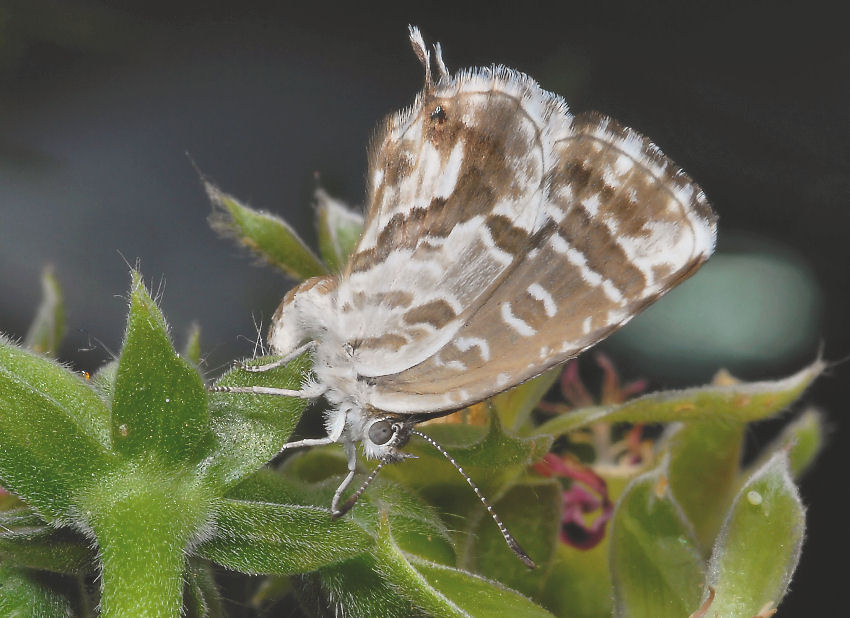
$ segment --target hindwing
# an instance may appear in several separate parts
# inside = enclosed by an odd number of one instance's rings
[[[591,112],[572,119],[568,133],[558,137],[551,147],[556,157],[545,173],[543,210],[547,213],[542,227],[528,236],[515,261],[489,291],[486,301],[477,305],[451,339],[424,361],[399,373],[377,378],[369,403],[378,409],[402,412],[426,412],[458,408],[483,399],[533,377],[583,351],[629,321],[637,313],[694,272],[713,253],[717,220],[702,191],[647,139],[603,116]]]

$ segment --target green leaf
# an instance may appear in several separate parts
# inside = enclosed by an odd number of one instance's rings
[[[274,603],[280,601],[294,593],[293,589],[292,578],[287,576],[270,575],[265,577],[257,588],[250,601],[250,605],[255,608],[259,608],[264,605]]]
[[[822,448],[824,437],[823,415],[816,408],[809,408],[785,428],[778,438],[767,447],[757,461],[750,466],[747,476],[753,471],[761,467],[779,451],[787,452],[790,464],[790,470],[793,478],[798,478],[808,470]]]
[[[558,436],[593,423],[606,422],[652,423],[714,419],[720,421],[741,423],[764,419],[784,409],[799,397],[803,392],[823,370],[827,364],[818,360],[796,374],[780,380],[722,386],[708,385],[703,387],[655,393],[631,400],[623,404],[580,409],[559,416],[534,429],[534,433]]]
[[[140,274],[134,271],[132,277],[131,301],[125,342],[117,370],[111,420],[113,445],[123,456],[136,457],[148,453],[154,453],[165,461],[196,461],[203,455],[201,450],[209,436],[205,389],[197,370],[173,350],[163,316],[143,285]]]
[[[613,614],[611,594],[612,586],[608,559],[609,547],[607,538],[591,550],[580,550],[565,544],[558,544],[551,566],[541,590],[535,597],[539,599],[543,605],[559,616],[574,616],[584,618],[609,618]]]
[[[347,516],[379,540],[378,556],[362,555],[335,566],[321,568],[316,576],[301,580],[302,596],[319,596],[325,602],[339,605],[352,615],[410,616],[414,611],[411,605],[423,608],[432,615],[485,615],[495,607],[503,607],[509,612],[515,610],[521,613],[507,615],[537,615],[542,611],[520,595],[498,584],[447,566],[445,562],[453,556],[444,550],[446,531],[432,510],[419,503],[400,486],[382,481],[378,478]],[[310,498],[327,504],[340,479],[332,478],[320,484],[323,496]],[[391,551],[387,554],[381,540],[390,528],[392,532]],[[293,469],[305,470],[308,466],[303,462]]]
[[[28,507],[24,507],[0,513],[0,561],[14,564],[18,566],[69,574],[81,574],[91,569],[94,564],[94,556],[88,540],[66,528],[57,529],[49,526]]]
[[[190,328],[182,354],[182,356],[192,363],[195,367],[199,367],[201,359],[201,328],[197,323],[193,323]]]
[[[95,393],[80,377],[54,362],[36,355],[0,337],[0,463],[0,484],[25,500],[52,523],[69,521],[72,495],[92,482],[93,477],[116,460],[109,448],[108,409]]]
[[[109,432],[109,410],[106,405],[90,387],[85,375],[70,371],[63,365],[22,348],[0,335],[0,398],[6,390],[12,399],[12,392],[19,389],[34,395],[39,394],[45,401],[42,405],[56,408],[73,423],[90,439],[100,444],[105,448],[109,448],[111,443]],[[48,426],[51,433],[55,433],[55,429]],[[5,415],[0,413],[0,423]],[[37,415],[32,421],[35,426]]]
[[[745,424],[709,420],[682,424],[676,427],[668,438],[667,451],[670,456],[668,478],[672,494],[693,526],[701,548],[707,557],[737,487]]]
[[[231,196],[222,192],[208,181],[204,181],[206,191],[216,210],[210,218],[211,226],[221,234],[233,238],[257,255],[295,279],[302,280],[327,273],[327,269],[290,226],[285,221],[271,214],[249,208]]]
[[[402,549],[441,563],[454,561],[454,554],[448,542],[448,533],[434,511],[400,486],[385,482],[379,476],[346,516],[330,524],[331,535],[338,525],[354,525],[369,537],[367,551],[342,562],[319,568],[315,574],[295,578],[296,589],[305,606],[321,606],[338,607],[348,615],[410,616],[413,610],[409,601],[388,581],[383,569],[373,555],[381,518],[388,518],[397,534]],[[286,499],[320,506],[311,508],[318,520],[311,525],[323,525],[329,516],[327,508],[342,476],[332,476],[319,483],[305,483],[297,478],[301,471],[311,477],[317,473],[311,469],[314,464],[320,465],[328,459],[316,451],[330,451],[330,448],[307,451],[288,460],[278,475],[267,471],[261,471],[235,488],[231,494],[243,496],[250,493],[260,500]]]
[[[199,554],[232,570],[253,574],[288,574],[312,571],[320,567],[337,563],[366,552],[374,545],[373,539],[359,526],[346,519],[332,521],[328,510],[319,507],[277,504],[226,499],[222,503],[215,516],[215,536],[196,548]]]
[[[296,590],[303,607],[328,607],[328,615],[342,615],[359,617],[404,618],[420,615],[412,606],[409,600],[382,573],[382,566],[372,555],[362,555],[338,565],[322,568],[316,573],[295,578]]]
[[[448,531],[435,511],[406,489],[379,476],[372,484],[347,515],[338,521],[352,521],[373,538],[377,535],[378,521],[384,513],[388,514],[395,529],[405,533],[397,537],[405,550],[435,561],[454,564],[455,558]],[[316,507],[327,513],[334,493],[345,474],[335,474],[339,469],[346,470],[345,460],[340,458],[332,462],[331,475],[325,474],[320,482],[309,481],[322,473],[312,468],[323,467],[332,460],[327,456],[334,447],[307,450],[289,458],[279,471],[261,470],[232,490],[228,497],[281,504],[289,504]],[[354,487],[362,479],[355,476]]]
[[[557,380],[562,371],[562,367],[558,366],[533,379],[494,397],[491,402],[498,413],[502,424],[512,432],[516,432],[527,423],[532,412],[543,397]]]
[[[477,514],[466,519],[469,523],[461,526],[461,538],[468,539],[465,555],[459,563],[486,577],[494,579],[533,598],[537,598],[548,571],[548,566],[558,546],[563,502],[561,485],[552,479],[515,485],[492,506],[512,534],[536,564],[538,568],[531,570],[510,550],[498,528],[483,506]]]
[[[371,485],[344,519],[350,518],[374,538],[377,534],[378,522],[383,513],[387,513],[395,529],[405,533],[397,537],[405,550],[435,561],[452,564],[456,561],[449,533],[437,513],[406,488],[379,476]],[[290,458],[275,476],[262,471],[238,487],[233,493],[242,495],[249,491],[262,500],[287,501],[318,506],[327,510],[335,491],[344,477],[347,466],[344,459],[340,448],[331,446],[307,451]],[[352,485],[356,486],[371,470],[363,469],[362,476],[356,477]],[[399,462],[397,466],[404,466],[405,462]],[[385,471],[396,466],[386,466]],[[350,487],[349,494],[355,490]]]
[[[615,615],[620,616],[655,618],[687,616],[700,606],[700,592],[704,579],[704,563],[693,532],[682,511],[667,488],[667,467],[665,462],[660,467],[633,480],[620,499],[611,522],[610,535],[610,558],[614,592]]]
[[[395,534],[387,518],[381,520],[378,539],[379,555],[379,568],[393,586],[400,591],[415,605],[433,616],[492,616],[496,615],[513,616],[552,616],[549,613],[518,593],[505,587],[501,584],[452,567],[427,561],[402,551],[394,539]]]
[[[358,555],[338,563],[319,567],[316,575],[298,579],[300,594],[310,604],[317,602],[340,606],[353,615],[390,615],[409,616],[414,611],[411,604],[442,608],[437,597],[445,592],[454,604],[473,615],[480,615],[472,600],[463,595],[463,586],[484,587],[476,592],[478,605],[486,606],[485,592],[495,599],[493,607],[503,602],[499,595],[506,595],[523,611],[535,606],[515,593],[507,591],[501,586],[455,569],[443,570],[439,566],[454,562],[454,556],[447,542],[448,533],[433,509],[426,507],[402,487],[378,477],[349,513],[338,522],[329,522],[327,507],[341,476],[327,476],[328,467],[333,472],[345,468],[343,458],[330,456],[335,452],[333,446],[299,453],[287,460],[279,475],[266,471],[257,473],[232,490],[231,496],[252,496],[269,509],[270,501],[282,499],[320,505],[320,508],[308,507],[306,525],[329,527],[312,534],[300,532],[292,542],[304,542],[304,547],[271,552],[279,562],[282,554],[305,551],[315,554],[323,553],[322,543],[331,541],[339,524],[356,525],[368,538]],[[419,560],[428,572],[418,576],[420,583],[434,577],[457,584],[459,590],[433,591],[414,590],[414,596],[405,588],[400,588],[395,566],[371,555],[375,550],[375,539],[383,534],[381,521],[392,528],[394,552],[392,559]],[[324,478],[316,484],[297,481],[299,477],[305,479]],[[475,499],[474,495],[458,475],[456,481]],[[384,469],[405,468],[409,462],[402,462]],[[261,525],[254,523],[245,527],[254,531],[262,529]],[[506,552],[509,560],[517,560],[503,545],[499,550]],[[356,548],[353,544],[334,542],[334,546]],[[220,559],[208,552],[204,543],[202,550],[208,558]],[[245,565],[226,563],[228,567],[243,570]],[[501,442],[500,431],[490,436],[497,443]],[[252,542],[248,546],[261,548],[265,542]],[[278,541],[286,536],[282,531],[273,538]],[[240,543],[237,551],[245,552],[246,543]],[[297,525],[290,525],[290,534],[298,530]],[[487,437],[478,434],[477,443]],[[486,514],[481,504],[476,504],[479,510]]]
[[[42,617],[59,618],[66,617],[71,618],[77,615],[74,605],[68,596],[57,590],[54,577],[46,577],[41,573],[15,567],[10,565],[0,564],[0,615],[11,617]]]
[[[222,618],[224,614],[221,601],[221,597],[215,582],[215,571],[208,563],[197,560],[190,560],[186,570],[183,600],[183,611],[180,615],[189,618]]]
[[[529,464],[541,458],[550,449],[551,441],[547,437],[515,438],[504,433],[496,415],[492,413],[489,428],[457,424],[428,426],[426,432],[442,445],[491,502],[496,503],[524,474]],[[456,542],[465,553],[469,532],[487,513],[478,498],[461,475],[434,447],[420,439],[414,438],[405,450],[418,457],[383,469],[382,477],[395,479],[436,507],[438,512],[451,514],[451,527],[457,531]],[[500,539],[494,551],[506,560],[515,561],[526,569]],[[496,526],[489,519],[480,525]],[[520,543],[525,540],[520,530]]]
[[[266,395],[235,393],[209,393],[211,427],[216,439],[216,445],[207,462],[207,475],[218,483],[230,488],[261,468],[273,458],[287,441],[309,402],[303,399]],[[263,372],[250,372],[240,368],[234,368],[217,381],[215,385],[230,386],[262,386],[289,389],[299,389],[310,366],[310,355],[303,355],[283,367]],[[253,359],[250,364],[263,364],[274,360],[269,358]]]
[[[483,617],[504,615],[552,617],[550,613],[516,592],[502,585],[497,581],[489,580],[461,570],[425,561],[411,556],[411,563],[431,587],[445,597],[461,610],[463,616],[479,616]]]
[[[454,564],[456,560],[449,533],[437,510],[426,504],[415,494],[410,492],[407,488],[379,478],[361,498],[357,505],[352,509],[351,518],[376,538],[381,534],[380,527],[386,518],[394,532],[395,541],[404,551],[432,561],[447,564]],[[328,504],[332,493],[338,484],[339,479],[331,479],[330,485],[326,483]]]
[[[315,202],[319,248],[320,255],[325,263],[332,272],[342,270],[346,263],[350,254],[354,251],[362,233],[364,222],[363,215],[347,207],[344,203],[331,197],[322,189],[318,189],[315,193]]]
[[[815,408],[810,408],[784,430],[780,438],[787,446],[791,473],[794,478],[799,478],[809,469],[823,446],[824,438],[824,423],[822,415]]]
[[[59,284],[53,273],[52,268],[43,269],[41,281],[42,291],[42,299],[34,320],[25,338],[25,346],[38,353],[55,357],[66,330],[63,297]]]
[[[443,446],[489,498],[497,499],[502,491],[524,473],[529,464],[543,457],[552,445],[549,436],[514,437],[504,433],[498,415],[491,414],[489,427],[457,424],[432,424],[423,430]],[[480,503],[461,476],[434,447],[415,437],[405,449],[418,457],[384,469],[383,476],[397,479],[421,494],[429,501],[452,512],[458,513],[480,508]]]
[[[750,477],[741,487],[718,536],[710,562],[706,586],[712,586],[716,595],[709,609],[709,615],[728,616],[752,616],[777,607],[785,594],[800,557],[805,528],[804,510],[796,487],[790,477],[788,457],[784,452],[778,452]],[[707,587],[704,598],[708,596]]]
[[[103,364],[92,376],[86,375],[87,381],[91,387],[103,401],[110,402],[113,400],[115,383],[119,363],[116,359]],[[107,418],[106,431],[107,437],[109,436],[110,426],[110,422]]]

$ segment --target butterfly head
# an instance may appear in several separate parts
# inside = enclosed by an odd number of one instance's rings
[[[368,457],[390,462],[399,461],[412,456],[399,450],[409,441],[416,420],[399,415],[383,414],[372,418],[363,425],[362,434],[359,438]]]

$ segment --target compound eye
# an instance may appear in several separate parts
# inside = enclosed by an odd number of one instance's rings
[[[381,445],[385,444],[390,440],[394,433],[393,425],[387,420],[381,420],[372,424],[369,429],[368,436],[373,443],[377,445]]]

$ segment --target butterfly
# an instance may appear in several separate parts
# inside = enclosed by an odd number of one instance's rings
[[[410,107],[390,116],[381,127],[370,154],[366,219],[362,237],[342,273],[311,278],[287,293],[273,318],[267,342],[280,360],[248,369],[260,372],[280,366],[308,351],[313,357],[312,375],[300,390],[253,387],[215,387],[220,391],[262,393],[327,400],[326,436],[289,442],[282,449],[341,443],[348,458],[348,473],[332,497],[331,512],[335,518],[348,511],[383,465],[409,457],[401,449],[414,434],[429,442],[463,472],[444,448],[415,428],[418,423],[459,410],[519,384],[581,353],[627,323],[632,317],[696,271],[714,251],[717,219],[702,190],[648,139],[608,117],[594,112],[573,115],[562,98],[541,88],[531,77],[502,66],[448,72],[438,43],[434,47],[436,76],[432,74],[431,56],[418,29],[410,27],[410,41],[425,71],[424,87]],[[355,476],[357,444],[380,464],[342,506],[339,501]],[[464,476],[493,517],[508,544],[528,566],[534,566],[468,476]]]

